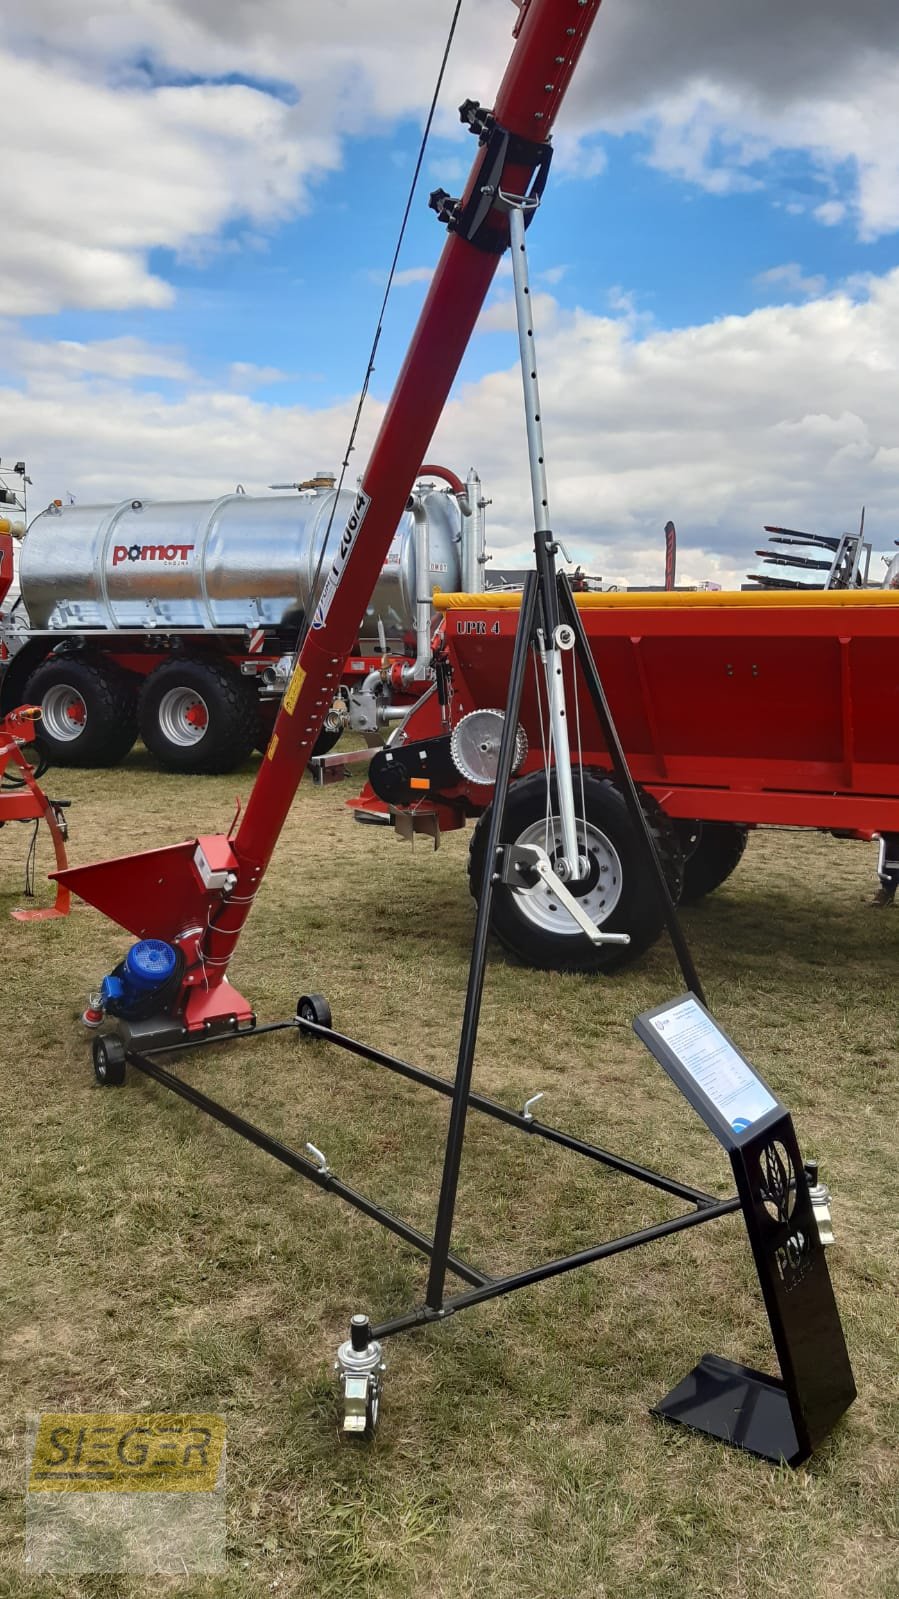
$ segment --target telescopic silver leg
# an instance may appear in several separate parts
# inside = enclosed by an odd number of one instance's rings
[[[536,535],[551,535],[545,457],[525,236],[524,212],[539,203],[529,198],[501,195],[509,216],[513,274],[524,397],[532,497]],[[578,880],[587,869],[586,859],[582,861],[578,840],[563,666],[564,656],[574,643],[571,628],[559,627],[545,642],[543,661],[546,680],[551,739],[554,752],[563,854],[553,862],[556,874],[564,881]],[[548,556],[554,574],[554,551]]]

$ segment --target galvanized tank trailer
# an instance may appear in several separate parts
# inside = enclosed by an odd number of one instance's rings
[[[228,772],[268,742],[305,614],[314,612],[353,510],[356,490],[335,491],[334,478],[321,474],[289,495],[251,496],[239,491],[212,501],[157,502],[135,499],[115,505],[67,506],[54,502],[33,521],[20,548],[21,599],[4,634],[12,657],[0,689],[0,710],[26,702],[41,705],[41,738],[55,764],[101,766],[120,761],[139,736],[167,768],[184,772]],[[401,516],[317,744],[321,754],[349,727],[373,735],[396,720],[419,695],[430,667],[435,619],[430,597],[435,588],[481,586],[484,555],[484,501],[478,474],[471,470],[466,483],[442,466],[424,466]]]

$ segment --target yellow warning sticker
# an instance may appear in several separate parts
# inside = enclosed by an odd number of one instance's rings
[[[289,716],[293,714],[306,678],[306,673],[298,664],[293,673],[283,699],[283,707]]]
[[[225,1418],[212,1414],[156,1413],[43,1413],[40,1418],[28,1480],[28,1492],[161,1492],[215,1491],[225,1442]]]
[[[273,759],[279,744],[278,734],[273,734],[266,751],[266,757],[269,761]]]

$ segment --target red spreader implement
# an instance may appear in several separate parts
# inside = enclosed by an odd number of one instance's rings
[[[49,800],[39,786],[34,768],[24,752],[29,746],[34,747],[35,729],[41,713],[36,707],[25,706],[7,716],[0,724],[0,827],[13,822],[46,823],[52,838],[58,874],[64,873],[67,865],[65,846],[66,830],[64,802]],[[39,909],[16,909],[11,913],[14,919],[21,921],[40,921],[67,915],[70,908],[70,890],[58,879],[54,907]]]
[[[881,900],[895,893],[899,852],[899,762],[893,740],[893,696],[899,650],[899,594],[893,589],[577,594],[576,603],[631,769],[654,829],[670,883],[686,903],[712,890],[738,865],[750,830],[761,825],[816,829],[862,840],[880,839]],[[444,691],[425,696],[370,762],[368,784],[350,804],[360,820],[392,820],[400,837],[422,832],[433,839],[474,819],[470,881],[477,894],[484,841],[491,818],[496,758],[522,596],[511,594],[435,595],[446,617],[439,669]],[[494,896],[493,931],[518,959],[541,966],[595,970],[630,960],[662,930],[662,917],[640,862],[635,866],[631,823],[617,794],[608,743],[568,653],[564,665],[576,794],[582,782],[589,872],[571,891],[596,926],[639,934],[625,947],[591,943],[547,885],[535,891],[501,885]],[[554,854],[544,767],[545,692],[536,672],[525,678],[520,707],[520,741],[503,834],[514,845],[540,840]]]

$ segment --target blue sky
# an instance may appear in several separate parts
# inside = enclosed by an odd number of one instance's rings
[[[65,309],[55,316],[33,318],[32,327],[43,338],[89,341],[136,335],[185,351],[192,367],[209,380],[226,379],[232,362],[277,370],[285,376],[256,388],[275,403],[328,404],[360,385],[418,149],[421,129],[409,123],[392,135],[346,141],[343,168],[317,183],[312,211],[269,230],[252,232],[239,220],[222,229],[215,246],[196,260],[169,250],[150,250],[147,263],[177,294],[171,308],[93,312]],[[538,285],[549,280],[559,306],[605,314],[626,296],[655,329],[680,328],[808,295],[801,279],[822,290],[836,288],[860,273],[885,273],[899,260],[895,234],[861,243],[850,220],[824,227],[812,213],[832,197],[810,159],[795,155],[765,162],[751,191],[715,195],[656,170],[647,162],[647,139],[635,134],[603,139],[604,171],[583,181],[565,173],[550,184],[538,224],[530,233],[531,271]],[[432,266],[445,237],[426,200],[444,170],[453,178],[474,147],[435,138],[407,230],[399,271]],[[386,399],[426,293],[426,281],[398,285],[391,296],[374,389]],[[506,332],[478,336],[468,352],[463,373],[474,380],[510,360],[511,339]],[[785,281],[764,276],[791,262],[799,269]],[[363,245],[354,195],[366,196]]]
[[[451,7],[425,0],[415,10],[354,0],[310,13],[262,0],[249,12],[224,0],[136,0],[126,16],[110,4],[35,0],[26,20],[0,22],[0,62],[14,99],[6,114],[22,147],[12,168],[0,276],[0,454],[27,455],[38,498],[66,491],[91,500],[148,491],[201,495],[307,472],[338,460],[364,369]],[[899,530],[899,460],[893,440],[899,353],[899,19],[867,0],[846,17],[834,0],[797,0],[786,18],[772,0],[732,15],[715,0],[683,0],[676,19],[661,0],[605,0],[558,132],[556,165],[530,243],[551,472],[579,553],[617,575],[646,578],[666,515],[677,519],[697,577],[736,574],[765,520],[853,521],[863,497],[886,545]],[[438,184],[458,193],[475,148],[453,113],[464,93],[489,100],[512,42],[509,0],[467,5],[388,309],[361,450],[375,431],[443,240],[426,195]],[[500,276],[436,440],[460,471],[475,464],[493,488],[495,541],[504,553],[526,545],[523,440],[514,420],[517,377],[507,275]]]

